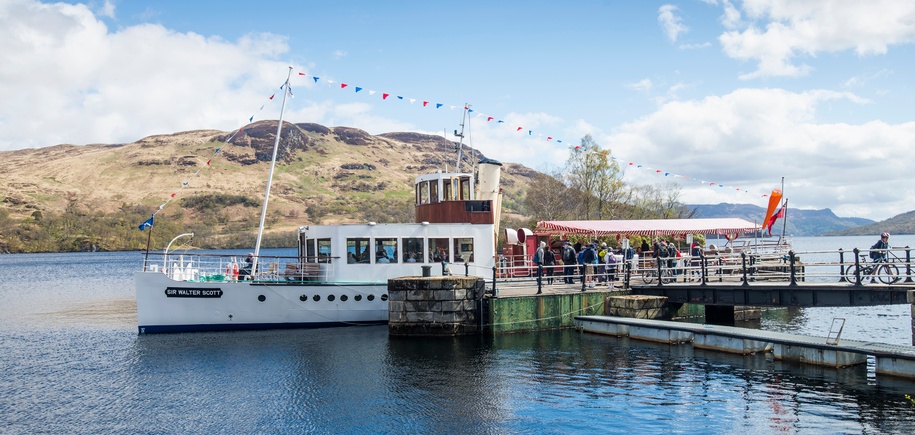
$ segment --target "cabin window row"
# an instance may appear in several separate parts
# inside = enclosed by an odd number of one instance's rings
[[[422,238],[371,237],[367,238],[346,238],[346,262],[350,264],[383,264],[459,262],[473,263],[474,259],[474,238]],[[308,251],[308,257],[314,257],[316,246],[318,258],[333,258],[330,239],[305,240]]]

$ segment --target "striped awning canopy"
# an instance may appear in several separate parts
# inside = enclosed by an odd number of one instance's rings
[[[707,234],[738,235],[759,230],[760,226],[744,219],[736,218],[708,218],[706,219],[663,219],[641,220],[590,220],[568,221],[539,221],[534,232],[540,234],[562,235],[567,234],[581,234],[597,236],[613,235],[672,236],[690,234]]]

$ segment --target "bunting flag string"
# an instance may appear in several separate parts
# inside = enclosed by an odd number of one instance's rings
[[[739,187],[727,185],[684,175],[675,174],[669,171],[650,167],[630,161],[624,161],[612,156],[623,168],[624,172],[626,168],[654,170],[655,175],[692,181],[711,188],[726,188],[742,193],[751,193],[747,190]],[[467,109],[468,115],[472,114],[488,123],[494,121],[499,125],[509,126],[504,120],[496,116],[481,113],[463,105],[448,105],[451,111],[457,108]],[[413,105],[418,101],[422,102],[421,108],[429,108],[440,109],[446,105],[442,103],[432,103],[433,100],[412,98],[407,97],[406,101]],[[310,76],[303,72],[298,72],[298,76],[309,78],[316,84],[322,81],[326,83],[328,87],[334,88],[335,81],[321,78],[317,76]],[[536,136],[547,141],[559,144],[565,141],[554,136],[537,133]],[[522,126],[514,126],[516,134],[526,132],[529,137],[535,137],[535,130],[527,129]],[[404,96],[382,91],[381,96],[382,101],[389,101],[389,97],[393,95],[399,100],[405,100]],[[339,89],[343,90],[351,85],[348,83],[339,82]],[[364,87],[353,86],[357,94]],[[377,91],[369,90],[368,95],[375,95]],[[573,149],[577,151],[581,148],[577,144]],[[763,193],[762,197],[769,196]]]
[[[221,146],[216,148],[211,156],[207,160],[203,166],[199,168],[193,173],[186,180],[182,182],[178,189],[170,194],[163,203],[159,205],[157,209],[152,213],[151,217],[138,226],[141,231],[153,226],[155,216],[173,200],[177,197],[179,193],[190,185],[190,179],[197,176],[205,168],[209,168],[213,159],[222,151],[223,147]],[[244,132],[244,125],[238,129],[233,131],[231,135],[222,143],[226,144],[230,144],[235,137]],[[267,103],[261,105],[257,112],[248,118],[248,123],[251,123],[257,114],[262,111]],[[279,88],[292,97],[291,86],[285,88],[285,84]],[[274,101],[275,93],[268,98],[268,102]]]

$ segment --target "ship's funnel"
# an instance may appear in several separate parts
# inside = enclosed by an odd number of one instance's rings
[[[489,159],[484,159],[480,161],[478,181],[479,194],[476,199],[483,200],[495,200],[499,193],[500,187],[500,180],[502,163]]]

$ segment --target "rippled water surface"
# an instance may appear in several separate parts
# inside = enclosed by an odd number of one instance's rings
[[[142,260],[139,253],[0,255],[0,269],[7,278],[0,287],[0,433],[118,432],[123,433],[365,433],[671,433],[914,433],[915,407],[904,395],[915,395],[915,383],[872,374],[866,366],[838,370],[779,363],[764,355],[742,357],[568,331],[508,335],[491,338],[389,339],[386,326],[296,330],[137,336],[132,273]],[[882,342],[910,341],[908,306],[848,309],[847,333]],[[805,309],[767,313],[760,326],[821,336],[836,311]]]

